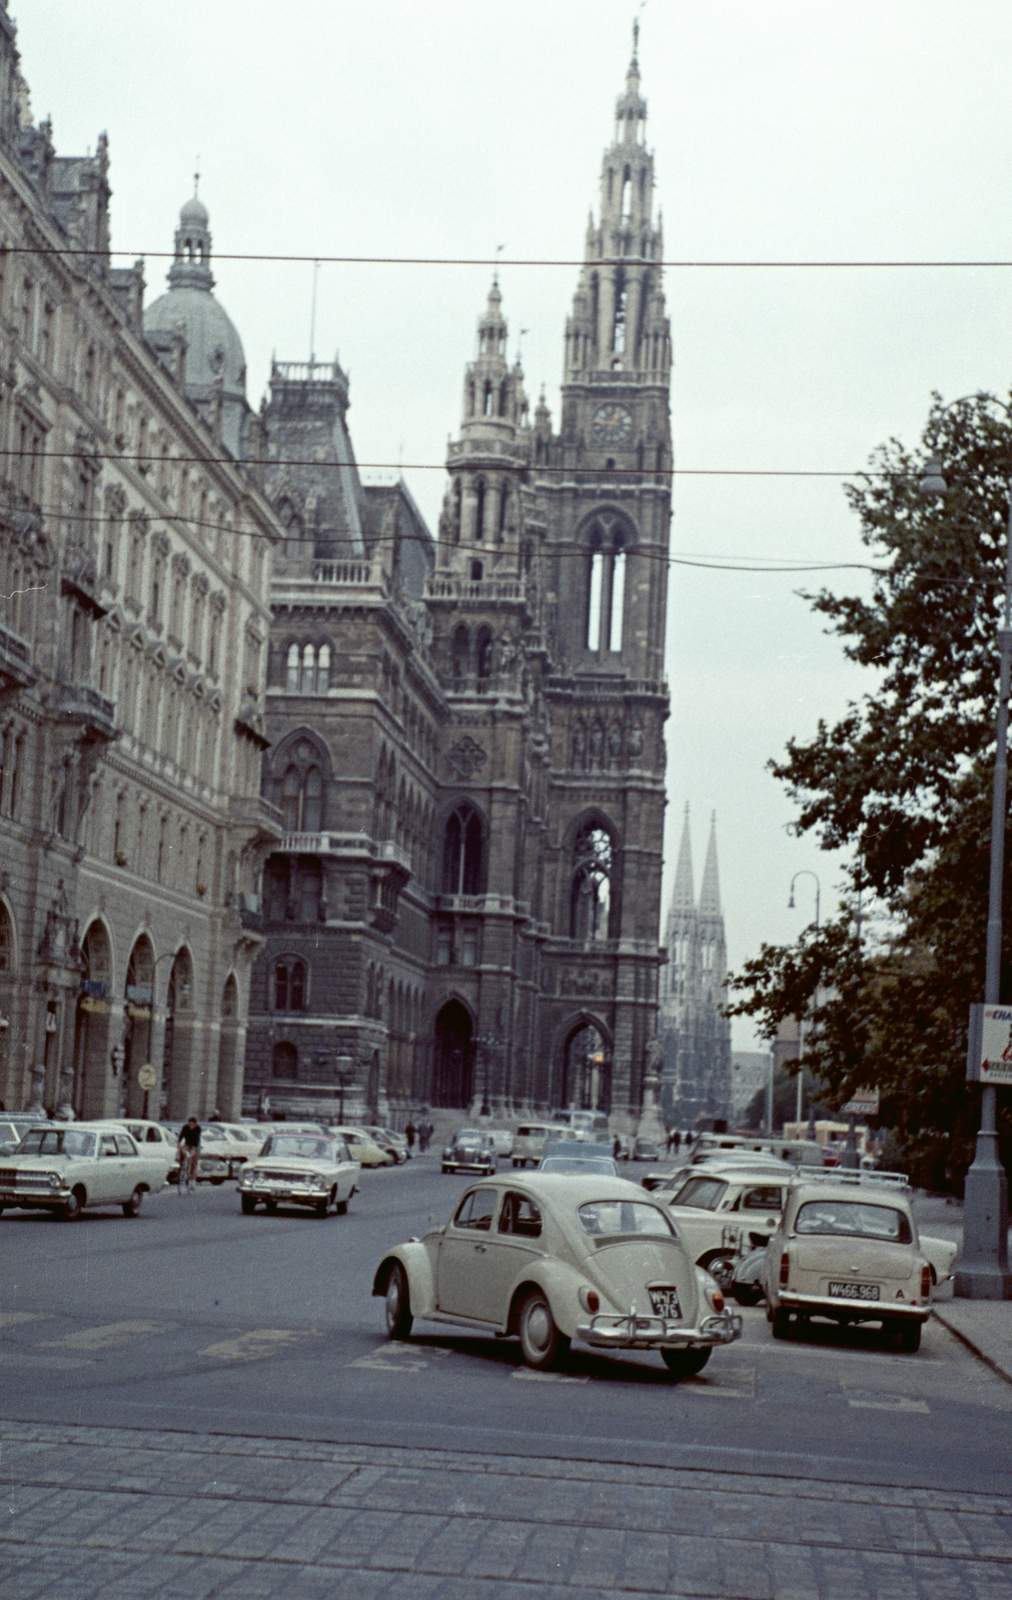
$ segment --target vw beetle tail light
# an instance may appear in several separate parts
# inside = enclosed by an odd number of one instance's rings
[[[597,1291],[582,1286],[578,1293],[578,1297],[584,1309],[591,1314],[596,1314],[600,1308],[600,1298]]]
[[[779,1283],[781,1287],[786,1287],[789,1281],[790,1258],[788,1252],[784,1251],[781,1256],[779,1274]]]
[[[715,1313],[719,1314],[723,1312],[725,1308],[725,1300],[723,1295],[719,1288],[715,1288],[710,1294],[711,1303]]]

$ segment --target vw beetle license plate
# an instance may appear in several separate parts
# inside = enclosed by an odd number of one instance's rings
[[[681,1315],[679,1299],[677,1289],[672,1286],[655,1286],[649,1288],[649,1292],[652,1308],[655,1315],[661,1316],[671,1319],[680,1319]]]
[[[828,1297],[864,1301],[878,1301],[880,1297],[880,1291],[878,1285],[832,1281],[828,1285]]]

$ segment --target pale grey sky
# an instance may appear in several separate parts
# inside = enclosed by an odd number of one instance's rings
[[[115,247],[133,255],[168,249],[197,155],[218,252],[480,256],[578,257],[628,57],[633,4],[607,0],[370,0],[172,0],[23,0],[14,8],[36,118],[51,112],[59,152],[78,153],[109,131]],[[836,7],[799,0],[648,0],[639,53],[669,259],[1012,259],[1010,107],[1012,8],[1000,0],[848,0]],[[666,285],[674,337],[673,419],[679,467],[857,469],[887,435],[916,439],[934,387],[951,397],[983,387],[1009,392],[1011,270],[669,270]],[[801,881],[797,911],[786,909],[791,874],[804,867],[821,872],[824,911],[833,905],[834,864],[784,831],[793,809],[763,767],[792,734],[806,735],[862,687],[794,590],[820,580],[673,567],[670,586],[669,877],[686,799],[693,809],[698,875],[710,810],[716,808],[731,963],[795,933],[810,916],[811,880]],[[490,273],[482,267],[324,266],[320,270],[316,354],[339,353],[352,378],[351,430],[361,462],[441,462],[459,417],[461,380]],[[707,556],[861,559],[857,528],[835,479],[675,478],[672,552]],[[221,261],[217,291],[244,338],[254,404],[265,386],[272,351],[293,360],[309,353],[310,266]],[[506,268],[500,275],[513,338],[522,326],[529,393],[544,382],[557,417],[563,324],[577,275],[572,267]],[[413,492],[434,526],[444,482],[439,471],[406,470]],[[148,261],[149,298],[161,291],[166,261]]]

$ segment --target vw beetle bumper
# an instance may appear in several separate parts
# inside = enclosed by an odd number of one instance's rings
[[[710,1347],[733,1342],[742,1336],[743,1320],[739,1314],[728,1311],[703,1318],[695,1328],[658,1315],[640,1315],[634,1311],[627,1315],[598,1313],[576,1328],[576,1336],[593,1347],[624,1349],[676,1349],[688,1347]]]

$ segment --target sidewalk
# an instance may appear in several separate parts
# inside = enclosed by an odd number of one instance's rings
[[[934,1304],[934,1315],[978,1356],[1012,1384],[1012,1301],[976,1301],[955,1298]]]
[[[770,1476],[478,1454],[4,1421],[0,1426],[0,1472],[5,1514],[0,1521],[0,1591],[6,1600],[661,1600],[989,1600],[1008,1594],[1012,1575],[1012,1500],[998,1495]]]

